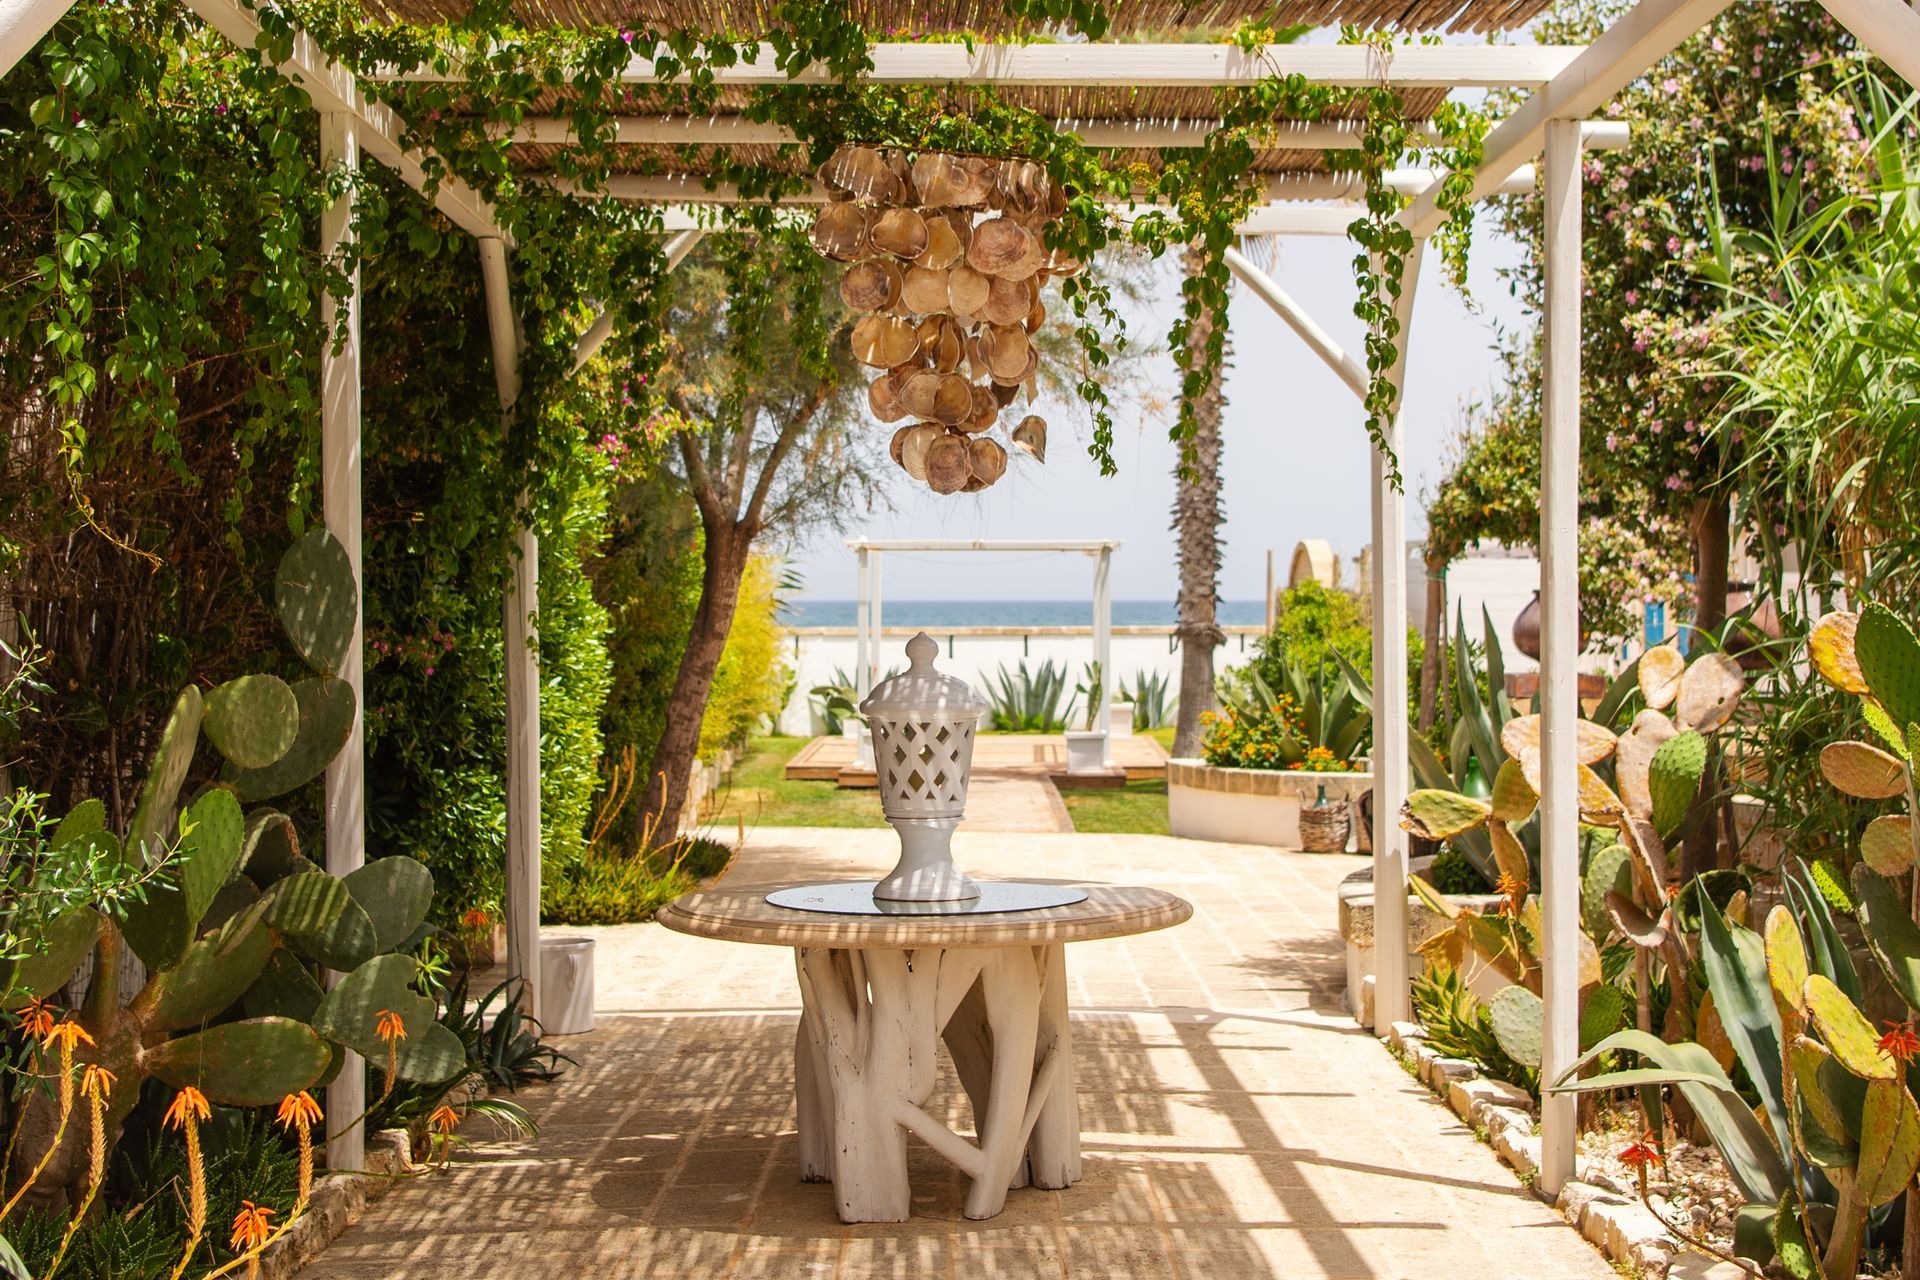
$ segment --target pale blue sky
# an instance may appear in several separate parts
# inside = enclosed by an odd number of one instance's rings
[[[1370,540],[1366,440],[1358,400],[1260,300],[1238,287],[1230,310],[1235,355],[1226,385],[1223,598],[1256,600],[1262,592],[1267,548],[1278,551],[1281,574],[1297,541],[1325,537],[1347,563]],[[1122,405],[1116,415],[1118,475],[1102,479],[1085,451],[1085,433],[1055,429],[1047,465],[1014,465],[997,487],[976,495],[937,496],[898,473],[890,481],[895,511],[851,524],[848,531],[893,538],[1121,538],[1114,564],[1114,596],[1121,599],[1172,599],[1178,575],[1169,524],[1174,450],[1160,424],[1140,429],[1138,409]],[[1463,399],[1485,394],[1498,368],[1492,351],[1496,324],[1512,330],[1532,322],[1495,273],[1517,258],[1517,247],[1495,235],[1481,216],[1469,276],[1477,313],[1438,279],[1437,253],[1427,253],[1412,328],[1405,457],[1409,537],[1424,532],[1419,496],[1439,478],[1448,443],[1458,430]],[[1091,569],[1083,557],[1065,555],[995,564],[992,557],[956,555],[931,563],[889,562],[885,590],[888,597],[969,599],[1088,598]],[[1355,358],[1361,358],[1361,325],[1352,313],[1351,247],[1342,237],[1294,237],[1283,240],[1272,274]],[[808,598],[849,599],[855,594],[853,562],[842,535],[822,534],[794,554]],[[1132,331],[1163,335],[1177,286],[1169,272],[1153,314],[1128,316]],[[1173,390],[1172,366],[1162,358],[1155,376],[1164,395]]]

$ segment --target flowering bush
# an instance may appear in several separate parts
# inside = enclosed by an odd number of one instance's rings
[[[1351,761],[1338,758],[1330,749],[1323,746],[1316,746],[1309,750],[1304,760],[1294,767],[1301,771],[1330,773],[1354,771],[1356,767]]]
[[[1310,749],[1303,760],[1287,763],[1286,745],[1299,737],[1298,706],[1287,694],[1275,698],[1275,714],[1257,714],[1229,709],[1203,713],[1203,758],[1213,766],[1279,770],[1292,769],[1314,772],[1348,772],[1355,769],[1353,762],[1336,757],[1330,749],[1319,745]]]

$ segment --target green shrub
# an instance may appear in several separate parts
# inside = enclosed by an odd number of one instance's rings
[[[695,877],[681,868],[660,869],[648,857],[591,851],[579,859],[549,868],[542,885],[542,919],[546,924],[607,925],[649,920],[666,903],[698,886]]]
[[[1481,894],[1489,892],[1492,887],[1467,855],[1449,846],[1434,857],[1427,878],[1443,894]]]
[[[723,750],[742,750],[756,733],[768,732],[771,719],[781,711],[789,689],[790,672],[780,657],[784,634],[777,620],[778,561],[771,556],[755,555],[747,563],[726,644],[711,686],[701,728],[699,756],[710,761]]]

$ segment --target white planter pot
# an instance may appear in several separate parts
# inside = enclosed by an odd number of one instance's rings
[[[1371,773],[1330,773],[1216,767],[1194,759],[1169,760],[1167,771],[1170,834],[1194,839],[1275,846],[1297,850],[1300,846],[1299,816],[1302,805],[1313,803],[1323,785],[1330,800],[1344,798],[1355,804],[1373,786]]]
[[[1133,703],[1115,702],[1110,704],[1109,715],[1109,733],[1111,738],[1128,738],[1133,736],[1134,708]]]
[[[1070,731],[1064,734],[1067,751],[1067,773],[1072,774],[1086,774],[1103,772],[1105,768],[1105,735],[1095,731]]]
[[[592,1031],[595,1026],[594,1001],[594,939],[577,936],[545,936],[541,938],[540,954],[539,1019],[548,1035],[570,1035]]]

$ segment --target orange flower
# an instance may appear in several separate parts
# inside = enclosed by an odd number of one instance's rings
[[[263,1246],[272,1236],[272,1227],[269,1219],[276,1212],[272,1208],[255,1205],[253,1201],[243,1200],[242,1207],[233,1220],[229,1247],[236,1253],[245,1252]]]
[[[104,1098],[116,1081],[116,1075],[96,1064],[85,1064],[80,1087],[83,1095],[91,1099]]]
[[[429,1127],[441,1135],[449,1135],[457,1128],[460,1118],[458,1112],[443,1102],[429,1117]]]
[[[1889,1054],[1898,1062],[1903,1065],[1920,1055],[1920,1033],[1916,1033],[1913,1019],[1902,1022],[1885,1024],[1888,1029],[1878,1042],[1878,1047]]]
[[[383,1009],[377,1013],[376,1026],[378,1036],[389,1045],[408,1036],[402,1017],[392,1011]]]
[[[26,1005],[20,1012],[22,1026],[30,1038],[44,1042],[54,1029],[55,1021],[53,1011],[45,1000],[35,999]]]
[[[1647,1168],[1664,1163],[1664,1159],[1659,1148],[1659,1139],[1650,1131],[1640,1139],[1630,1144],[1617,1154],[1622,1164],[1642,1175]]]
[[[472,930],[484,929],[490,925],[491,918],[488,912],[480,908],[472,908],[465,912],[461,918],[462,925],[466,928]]]
[[[164,1118],[165,1125],[178,1129],[184,1129],[211,1118],[210,1105],[205,1095],[194,1086],[186,1086],[180,1090],[166,1111]]]
[[[306,1090],[285,1096],[279,1106],[276,1119],[283,1128],[304,1130],[323,1121],[323,1113],[314,1098]]]
[[[48,1047],[58,1046],[63,1054],[70,1055],[78,1043],[84,1043],[89,1046],[94,1046],[95,1042],[89,1033],[76,1021],[69,1017],[47,1031],[41,1038],[43,1046]]]
[[[1509,873],[1501,873],[1496,886],[1497,892],[1510,898],[1517,899],[1523,899],[1529,891],[1529,882]]]

